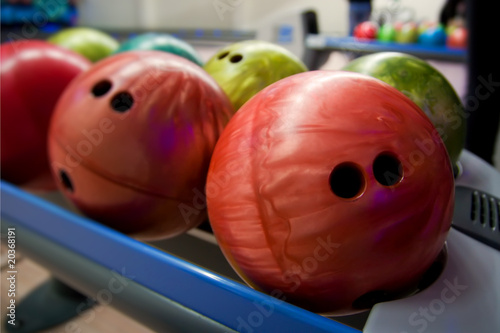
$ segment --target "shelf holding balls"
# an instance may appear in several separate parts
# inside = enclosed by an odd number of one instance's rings
[[[377,301],[394,299],[414,292],[422,277],[442,251],[452,218],[454,198],[454,182],[451,164],[445,146],[430,121],[408,97],[382,81],[357,73],[326,71],[313,71],[285,78],[264,89],[242,107],[230,121],[217,144],[210,166],[207,183],[207,198],[209,217],[214,233],[225,256],[242,279],[254,288],[314,312],[329,315],[344,315],[364,311]]]

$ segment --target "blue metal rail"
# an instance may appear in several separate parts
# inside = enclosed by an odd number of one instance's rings
[[[78,254],[110,270],[120,271],[123,267],[127,267],[127,274],[133,276],[133,280],[146,288],[228,327],[243,332],[322,332],[353,333],[359,331],[335,321],[310,312],[254,290],[244,285],[218,275],[118,232],[87,218],[79,216],[60,207],[2,181],[1,186],[1,214],[3,223],[27,229],[67,250]],[[21,249],[23,244],[18,244]]]

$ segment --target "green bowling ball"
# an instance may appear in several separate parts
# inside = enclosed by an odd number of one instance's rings
[[[73,27],[69,28],[66,28],[54,34],[48,38],[48,42],[58,45],[64,48],[72,50],[82,55],[91,61],[96,62],[112,54],[119,46],[118,41],[106,33],[103,32],[96,29],[85,27]]]
[[[151,33],[145,33],[124,41],[114,53],[118,53],[135,50],[154,50],[167,52],[181,56],[195,63],[200,66],[203,66],[203,61],[194,48],[188,43],[169,34]]]
[[[236,111],[247,101],[262,89],[275,82],[286,77],[299,73],[307,71],[307,68],[301,60],[288,50],[278,45],[269,42],[254,40],[246,41],[235,43],[221,49],[205,64],[204,68],[219,84],[226,93],[231,101]]]
[[[395,28],[394,28],[393,24],[389,23],[385,23],[385,24],[381,26],[377,33],[377,40],[383,42],[391,42],[395,40],[396,32]]]
[[[418,26],[413,22],[409,22],[404,24],[399,28],[401,29],[396,30],[395,38],[395,42],[399,43],[404,44],[416,43],[418,39],[419,34],[418,33]]]
[[[452,163],[456,163],[465,144],[466,126],[466,120],[464,116],[464,108],[462,103],[453,87],[440,72],[425,61],[410,55],[394,52],[381,52],[360,57],[350,62],[342,70],[356,72],[374,77],[383,81],[394,87],[403,93],[419,106],[435,126],[436,134],[440,135],[447,148]]]

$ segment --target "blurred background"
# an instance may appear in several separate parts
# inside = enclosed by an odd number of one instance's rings
[[[321,32],[341,36],[348,34],[348,18],[349,0],[276,0],[272,1],[260,0],[186,0],[182,1],[168,0],[54,0],[2,0],[2,25],[20,24],[33,19],[36,10],[41,9],[50,14],[50,21],[62,24],[72,24],[85,25],[103,29],[158,29],[162,30],[181,29],[216,29],[239,30],[258,30],[303,10],[312,9],[316,11]],[[423,0],[419,1],[402,0],[398,1],[384,0],[373,0],[372,4],[374,11],[396,4],[400,6],[410,8],[419,19],[437,20],[444,1]]]

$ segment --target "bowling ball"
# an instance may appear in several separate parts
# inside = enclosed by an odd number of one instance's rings
[[[47,40],[52,43],[74,51],[82,55],[91,61],[96,62],[112,54],[119,46],[118,41],[106,33],[92,28],[84,27],[72,27],[70,28],[66,28],[50,36]]]
[[[463,18],[457,17],[449,20],[448,21],[445,27],[445,31],[448,36],[452,34],[455,29],[460,27],[461,28],[465,27],[466,23]]]
[[[418,39],[418,43],[425,46],[435,47],[438,46],[444,46],[446,43],[447,36],[444,28],[441,24],[436,26],[430,27],[419,35]]]
[[[446,150],[439,136],[433,135],[433,125],[411,100],[389,85],[366,75],[337,71],[311,71],[284,79],[264,89],[239,110],[228,124],[215,149],[209,171],[206,190],[209,216],[214,233],[225,256],[244,281],[254,288],[314,312],[329,315],[342,315],[363,311],[373,305],[373,300],[386,300],[401,297],[412,290],[442,250],[451,223],[454,199],[454,178]]]
[[[394,26],[395,30],[398,30],[402,28],[402,26],[406,23],[402,21],[397,20],[399,21],[394,22]]]
[[[410,43],[414,43],[417,42],[419,34],[418,33],[418,26],[413,22],[407,22],[402,25],[400,29],[396,30],[395,37],[395,41],[398,43],[406,44]]]
[[[418,23],[418,28],[417,30],[419,35],[423,33],[428,29],[432,27],[435,27],[439,24],[435,21],[429,20],[423,20]]]
[[[427,62],[411,55],[393,52],[381,52],[360,57],[347,64],[343,69],[349,71],[370,75],[387,83],[401,91],[420,107],[430,119],[446,145],[452,163],[456,163],[465,144],[466,122],[462,115],[464,111],[462,102],[453,87],[441,73]]]
[[[396,31],[394,27],[391,23],[387,23],[383,25],[382,25],[380,29],[378,30],[377,35],[377,40],[381,41],[382,42],[390,42],[394,41],[396,33]]]
[[[468,32],[467,28],[463,27],[456,27],[450,34],[447,39],[446,45],[451,48],[466,48],[468,44]]]
[[[376,38],[378,29],[378,25],[374,22],[369,21],[365,21],[357,25],[354,30],[353,35],[355,38],[363,40],[364,39],[372,40]]]
[[[95,220],[138,239],[156,239],[172,237],[198,225],[206,219],[204,188],[209,163],[216,141],[233,112],[228,98],[213,79],[199,66],[179,56],[159,51],[130,51],[111,56],[94,65],[91,69],[72,83],[60,99],[52,119],[49,134],[49,154],[58,186],[65,195],[81,212]]]
[[[40,40],[27,40],[0,44],[1,116],[1,175],[2,179],[31,190],[52,190],[56,188],[50,169],[47,153],[47,137],[50,119],[57,101],[60,96],[69,83],[78,75],[89,68],[91,64],[88,60],[78,54]]]
[[[204,68],[219,84],[229,97],[236,111],[255,94],[270,84],[288,76],[307,71],[307,69],[303,62],[288,50],[278,45],[272,43],[261,41],[251,40],[232,44],[220,50],[205,64]]]
[[[194,48],[188,43],[169,34],[150,33],[146,33],[134,37],[122,43],[118,49],[114,53],[119,53],[134,50],[157,50],[172,53],[183,57],[201,66],[203,65],[203,61]]]

